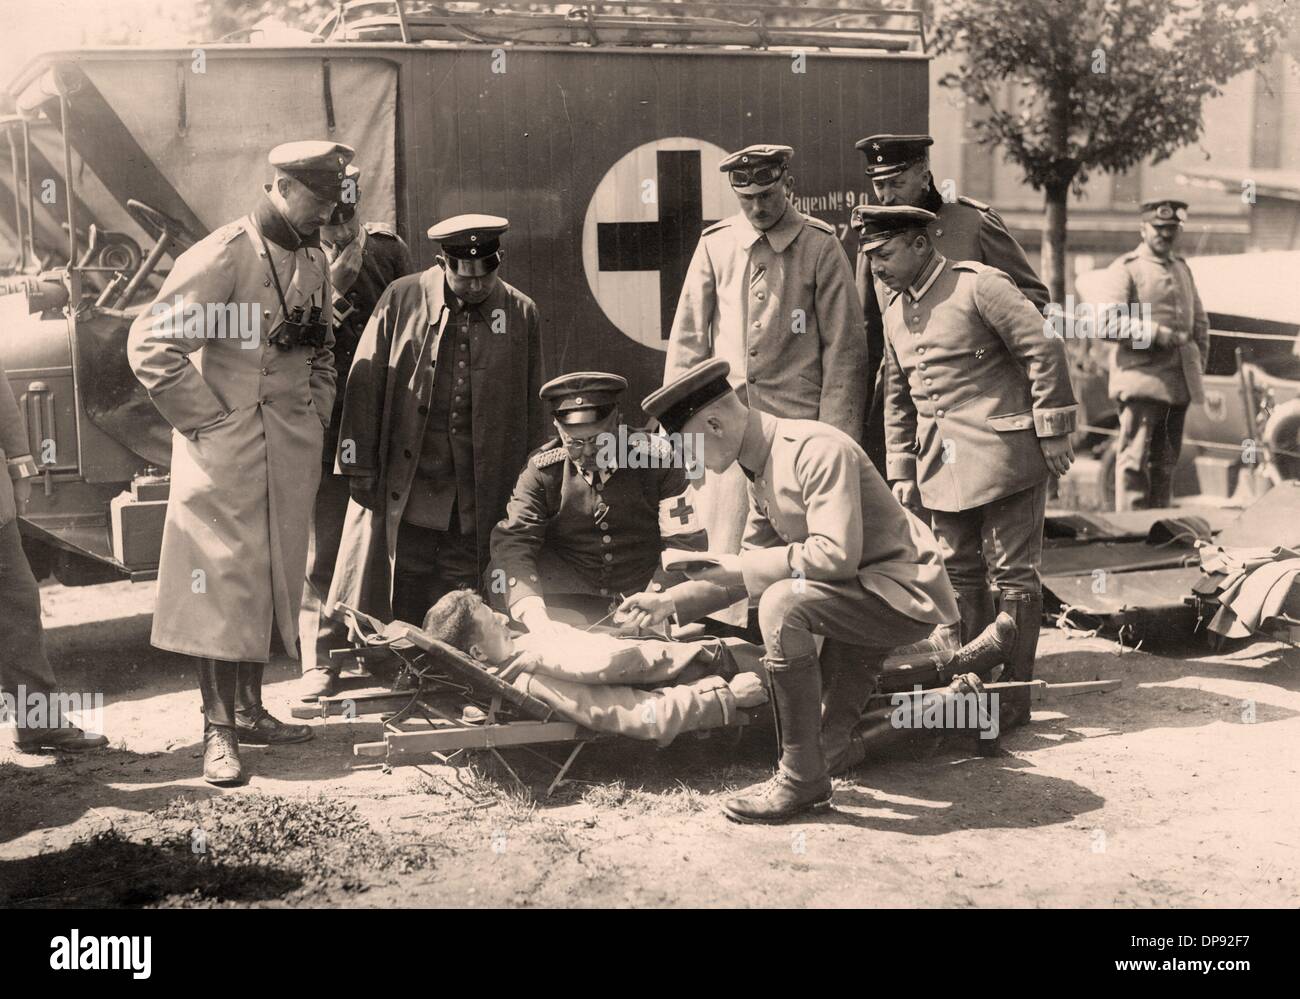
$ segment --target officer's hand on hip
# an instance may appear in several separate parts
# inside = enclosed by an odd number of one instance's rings
[[[1066,474],[1074,459],[1074,454],[1069,434],[1039,438],[1040,448],[1049,469],[1055,477],[1060,477]]]
[[[641,592],[625,598],[615,611],[614,620],[615,625],[630,625],[636,628],[647,628],[663,623],[671,617],[675,610],[673,599],[665,593]]]
[[[895,481],[891,486],[892,492],[899,503],[905,508],[918,515],[924,509],[918,485],[913,479]]]

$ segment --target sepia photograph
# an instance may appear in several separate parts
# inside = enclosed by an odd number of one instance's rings
[[[108,971],[128,983],[185,958],[181,921],[158,910],[340,910],[367,936],[380,909],[929,909],[931,941],[990,932],[1034,949],[1033,909],[1095,919],[1080,939],[1092,971],[1229,975],[1261,969],[1243,910],[1295,911],[1300,898],[1300,14],[1289,0],[734,0],[559,4],[328,0],[0,0],[0,656],[0,908],[38,932],[22,959],[44,973]],[[249,915],[211,925],[255,936]]]

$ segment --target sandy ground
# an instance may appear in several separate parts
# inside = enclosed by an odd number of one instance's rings
[[[1300,652],[1255,645],[1247,655],[1211,657],[1200,644],[1158,655],[1047,629],[1040,645],[1039,675],[1050,681],[1123,678],[1121,691],[1073,698],[1036,711],[1032,726],[1004,737],[997,756],[979,756],[970,742],[923,742],[838,780],[833,811],[781,827],[738,826],[725,820],[717,807],[727,790],[767,775],[774,752],[770,733],[755,728],[740,739],[687,737],[665,750],[625,741],[587,746],[568,785],[546,800],[547,768],[516,750],[506,757],[532,789],[524,792],[490,759],[460,776],[442,766],[387,768],[352,756],[352,744],[378,739],[377,723],[316,721],[316,741],[295,747],[246,750],[249,786],[224,793],[201,782],[199,702],[188,665],[148,646],[152,585],[115,584],[74,590],[47,583],[44,600],[50,654],[68,689],[104,692],[111,751],[87,757],[22,756],[0,747],[0,904],[26,906],[93,904],[221,905],[832,906],[1295,906],[1299,901]],[[286,719],[297,666],[283,659],[268,670],[267,705]],[[245,865],[239,878],[214,878],[212,862],[220,853]],[[214,848],[183,850],[186,833],[211,837]],[[342,850],[343,829],[361,848]]]

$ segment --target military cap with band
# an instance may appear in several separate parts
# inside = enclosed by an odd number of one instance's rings
[[[360,169],[354,164],[350,164],[346,167],[342,195],[327,224],[333,226],[347,223],[355,216],[360,198]]]
[[[723,359],[711,359],[693,366],[678,378],[645,397],[640,405],[647,414],[657,419],[666,433],[678,433],[691,418],[732,391],[728,380],[730,365]]]
[[[854,145],[867,157],[866,175],[873,180],[882,180],[897,175],[914,163],[923,159],[934,140],[931,136],[918,134],[909,135],[877,134],[860,140]]]
[[[550,380],[540,388],[539,397],[550,404],[552,413],[557,421],[565,425],[586,423],[603,418],[613,408],[628,385],[627,379],[616,374],[593,371],[583,371],[565,374]]]
[[[273,148],[267,157],[271,166],[300,182],[321,199],[337,202],[342,200],[347,166],[355,156],[355,150],[347,145],[329,141],[306,140],[284,143]]]
[[[768,190],[780,180],[788,163],[794,152],[792,147],[784,145],[760,144],[748,146],[726,157],[719,163],[719,170],[728,174],[733,189],[742,194],[756,194]]]
[[[938,217],[928,210],[903,205],[883,206],[866,204],[855,207],[851,217],[853,227],[858,230],[861,250],[869,251],[883,245],[895,236],[916,230],[923,230]]]
[[[1156,199],[1146,201],[1141,204],[1142,221],[1156,225],[1180,225],[1186,220],[1188,213],[1188,206],[1186,202],[1175,199]]]
[[[494,266],[499,260],[500,236],[508,230],[510,224],[506,218],[483,214],[465,214],[446,219],[432,226],[427,232],[429,238],[441,244],[442,251],[449,257],[457,260],[478,261]]]

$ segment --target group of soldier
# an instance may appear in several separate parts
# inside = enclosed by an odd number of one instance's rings
[[[705,478],[694,486],[668,437],[625,425],[618,373],[573,371],[544,382],[538,307],[499,275],[508,220],[490,215],[455,216],[427,231],[441,249],[432,267],[414,274],[408,249],[390,226],[361,222],[361,180],[350,148],[333,142],[290,142],[271,151],[274,178],[248,216],[215,231],[183,254],[129,334],[130,365],[175,433],[152,644],[197,659],[204,714],[204,778],[217,785],[242,781],[239,745],[306,741],[312,729],[275,720],[262,703],[261,684],[274,633],[303,659],[303,700],[333,694],[339,675],[328,654],[348,641],[331,611],[337,604],[417,623],[446,595],[471,589],[532,634],[564,621],[612,621],[629,630],[704,619],[761,640],[783,752],[775,777],[725,804],[737,821],[777,821],[830,802],[830,776],[863,758],[853,730],[888,653],[939,632],[956,645],[984,634],[1000,609],[1014,625],[1005,678],[1031,680],[1042,609],[1039,569],[1048,481],[1070,469],[1076,408],[1063,343],[1043,323],[1049,294],[996,212],[972,199],[940,197],[928,167],[929,136],[876,135],[858,143],[878,202],[853,211],[860,243],[856,273],[831,226],[796,209],[790,146],[750,145],[721,161],[741,211],[703,230],[689,267],[669,340],[662,387],[640,403],[661,433],[695,441]],[[1189,392],[1171,384],[1205,358],[1205,319],[1185,264],[1172,250],[1187,206],[1165,199],[1143,205],[1143,245],[1112,265],[1117,292],[1160,303],[1147,356],[1118,319],[1108,335],[1128,338],[1111,375],[1123,411],[1119,475],[1128,504],[1165,503]],[[221,328],[180,336],[187,307],[254,302],[270,333],[255,346]],[[659,558],[666,548],[708,549],[707,568],[667,573]],[[1003,729],[1028,719],[1028,689],[1020,688],[1002,704]],[[626,438],[636,455],[611,462],[605,443]]]

